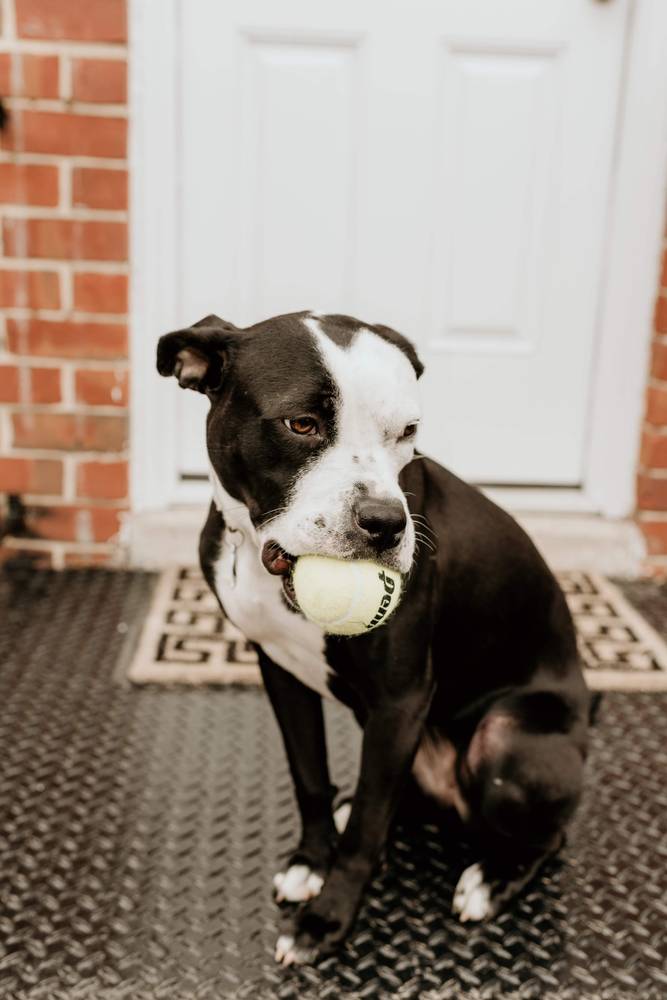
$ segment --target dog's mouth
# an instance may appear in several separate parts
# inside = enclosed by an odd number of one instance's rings
[[[296,558],[287,552],[274,540],[270,540],[263,544],[261,555],[262,562],[266,570],[273,575],[280,576],[284,594],[292,608],[298,609],[298,604],[292,581],[292,571]]]

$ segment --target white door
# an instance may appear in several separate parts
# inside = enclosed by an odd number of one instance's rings
[[[479,483],[577,485],[584,473],[591,374],[628,0],[335,0],[190,0],[181,4],[180,142],[180,323],[191,322],[212,311],[243,325],[280,312],[308,308],[345,312],[395,327],[413,338],[426,365],[420,447],[468,479]],[[207,403],[190,392],[176,395],[180,433],[175,452],[175,479],[187,484],[205,471],[202,416]]]

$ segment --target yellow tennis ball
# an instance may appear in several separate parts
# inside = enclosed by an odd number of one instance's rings
[[[292,572],[292,581],[299,607],[309,620],[319,625],[328,633],[338,635],[359,635],[385,623],[400,601],[401,591],[401,574],[370,560],[345,560],[314,555],[305,555],[298,558]]]

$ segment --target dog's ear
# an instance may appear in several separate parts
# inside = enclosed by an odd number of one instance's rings
[[[175,376],[182,388],[193,389],[202,393],[213,392],[220,388],[230,352],[239,335],[239,330],[232,324],[214,315],[209,315],[190,327],[163,335],[158,342],[157,353],[157,370],[161,376]]]

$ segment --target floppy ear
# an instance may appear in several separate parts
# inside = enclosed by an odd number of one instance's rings
[[[166,334],[159,339],[157,350],[157,367],[159,374],[166,377],[175,376],[182,388],[189,388],[204,393],[219,389],[229,351],[239,332],[235,326],[214,315],[209,315],[191,327]]]

